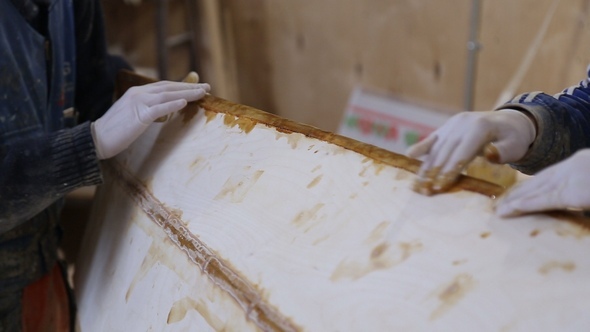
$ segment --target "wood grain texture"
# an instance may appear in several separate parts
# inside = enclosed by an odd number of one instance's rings
[[[174,115],[167,123],[154,125],[124,153],[108,164],[83,247],[76,282],[82,331],[139,329],[164,331],[191,330],[243,331],[254,330],[360,331],[434,330],[523,331],[585,330],[590,327],[586,306],[590,285],[587,279],[590,268],[586,253],[590,246],[590,230],[566,219],[548,215],[533,215],[507,220],[494,216],[492,197],[460,188],[450,193],[427,198],[412,191],[414,161],[250,108],[209,97]],[[215,278],[220,270],[224,280],[240,280],[228,286]],[[467,179],[480,188],[488,188],[486,183]]]
[[[446,2],[427,0],[365,0],[312,0],[290,1],[259,0],[251,7],[251,1],[226,0],[231,11],[238,62],[238,73],[242,103],[261,108],[291,119],[332,131],[336,130],[353,88],[359,86],[389,93],[397,97],[432,107],[436,111],[458,112],[463,109],[471,0]],[[518,68],[554,0],[482,1],[481,22],[479,38],[482,47],[478,57],[475,87],[475,110],[490,110]],[[582,45],[590,44],[590,32],[587,28],[589,6],[586,0],[561,1],[533,62],[514,92],[543,91],[553,94],[585,78],[585,68],[590,62],[590,56]]]
[[[209,1],[201,3],[202,29],[200,53],[203,81],[211,83],[216,95],[330,131],[336,131],[353,88],[360,85],[368,89],[386,92],[403,99],[431,107],[436,111],[453,113],[463,109],[471,0],[444,1],[424,0],[310,0],[288,1],[264,0],[222,0],[214,9]],[[488,110],[493,107],[501,93],[513,77],[554,0],[482,1],[481,23],[479,39],[482,46],[478,57],[475,87],[475,110]],[[544,91],[553,94],[584,79],[586,66],[590,63],[590,56],[583,46],[590,43],[588,24],[590,6],[587,0],[561,1],[528,71],[514,92]],[[103,0],[109,45],[123,54],[134,66],[155,68],[154,23],[154,7],[151,1],[142,1],[139,7],[116,1]],[[171,1],[170,34],[185,30],[182,1]],[[172,78],[181,79],[187,72],[187,61],[173,51],[170,62]]]

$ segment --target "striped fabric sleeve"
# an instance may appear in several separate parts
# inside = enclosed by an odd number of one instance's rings
[[[590,78],[586,78],[577,85],[572,86],[555,95],[551,95],[541,92],[526,93],[518,96],[497,109],[516,109],[527,113],[535,119],[537,127],[537,136],[526,155],[518,162],[511,164],[511,166],[526,174],[533,174],[549,166],[567,158],[578,150],[590,147]],[[590,77],[590,65],[587,70],[587,77]]]
[[[9,230],[31,218],[61,198],[67,193],[79,187],[100,184],[102,180],[99,163],[90,130],[90,122],[75,127],[40,136],[23,139],[0,147],[0,188],[0,233]],[[1,174],[11,174],[3,177]]]

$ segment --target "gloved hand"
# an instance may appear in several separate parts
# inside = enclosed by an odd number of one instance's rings
[[[533,177],[516,186],[505,195],[496,205],[496,213],[504,217],[513,216],[525,213],[569,208],[590,209],[590,168],[590,148],[579,151],[569,158],[543,170]]]
[[[182,80],[182,82],[189,83],[199,83],[199,76],[196,72],[192,71]],[[170,113],[163,116],[157,118],[154,122],[165,122],[174,115],[172,114],[174,113]]]
[[[165,81],[130,88],[105,114],[91,125],[92,133],[97,153],[98,159],[108,159],[123,151],[146,130],[151,123],[158,118],[179,110],[185,107],[187,103],[202,98],[210,89],[209,84],[199,84]]]
[[[408,156],[416,158],[427,155],[418,173],[418,178],[415,183],[414,190],[420,193],[428,195],[448,190],[455,182],[466,165],[485,149],[486,158],[492,162],[501,163],[518,161],[525,155],[536,136],[536,129],[532,119],[522,112],[510,109],[506,109],[498,111],[474,112],[460,113],[452,117],[442,126],[407,151]]]

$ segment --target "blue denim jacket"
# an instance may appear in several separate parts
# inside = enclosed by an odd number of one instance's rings
[[[568,88],[557,94],[551,95],[541,92],[533,92],[520,95],[501,107],[517,109],[527,112],[537,121],[537,136],[525,157],[511,166],[527,174],[533,174],[549,166],[565,159],[581,149],[590,147],[590,67],[589,65],[586,79],[582,80],[579,84]]]
[[[0,303],[9,298],[18,299],[22,289],[48,272],[54,266],[61,233],[58,222],[64,195],[76,188],[101,183],[102,177],[90,130],[90,122],[101,116],[111,106],[115,74],[119,68],[129,68],[128,64],[107,55],[102,16],[99,0],[0,0]],[[69,123],[64,117],[64,110],[75,107],[81,124]],[[2,331],[7,313],[1,308],[19,308],[17,304],[0,306],[0,329]],[[48,3],[38,13],[34,10],[38,2]]]

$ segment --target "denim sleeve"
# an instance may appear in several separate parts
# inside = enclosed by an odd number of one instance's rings
[[[525,174],[533,174],[549,166],[565,159],[581,149],[590,147],[590,94],[589,79],[585,79],[577,85],[566,89],[560,93],[552,96],[541,92],[526,93],[501,106],[500,109],[508,108],[517,109],[528,113],[535,119],[537,128],[537,136],[526,155],[521,160],[510,165]]]
[[[90,131],[90,123],[85,123],[72,128],[58,131],[40,136],[34,136],[16,140],[9,144],[0,146],[0,214],[0,233],[11,229],[36,215],[70,191],[79,187],[100,184],[102,180],[99,163]]]

